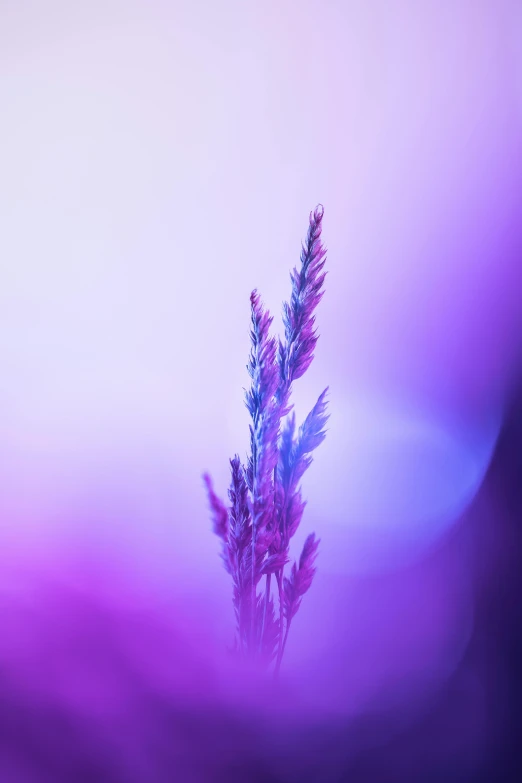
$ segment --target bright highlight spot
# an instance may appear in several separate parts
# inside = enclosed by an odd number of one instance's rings
[[[321,510],[320,533],[323,540],[324,567],[353,572],[379,570],[402,565],[422,555],[454,525],[476,495],[488,467],[500,428],[500,415],[496,413],[477,423],[451,420],[433,412],[429,414],[405,405],[395,407],[384,399],[356,396],[347,399],[343,409],[334,410],[324,454],[318,454],[303,492],[309,500],[308,512],[316,519],[317,509]]]

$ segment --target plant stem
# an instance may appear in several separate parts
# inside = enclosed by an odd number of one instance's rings
[[[283,620],[283,609],[282,586],[282,577],[283,569],[282,569],[276,573],[276,578],[278,586],[279,600],[279,630],[278,649],[278,653],[274,675],[277,677],[279,667],[282,654],[283,632],[284,625]]]
[[[252,528],[252,572],[251,595],[251,611],[250,643],[252,654],[255,649],[255,626],[256,604],[255,566],[255,548],[256,544],[255,535],[255,519],[254,517]]]
[[[268,606],[270,596],[271,576],[270,572],[266,577],[266,584],[265,599],[262,624],[260,641],[259,645],[259,649],[262,654],[262,649],[265,629]]]
[[[256,546],[256,531],[257,527],[256,510],[257,486],[257,452],[256,443],[254,439],[252,451],[252,533],[251,564],[252,577],[251,584],[251,606],[250,629],[250,650],[253,655],[255,654],[255,636],[256,604],[256,584],[255,580]],[[257,430],[258,419],[257,414],[254,420],[254,430]]]
[[[288,620],[285,631],[284,640],[280,634],[280,642],[281,642],[275,666],[274,673],[274,678],[277,679],[279,675],[282,657],[285,649],[291,622],[292,621]]]
[[[279,598],[279,615],[280,621],[279,638],[278,642],[279,646],[278,653],[278,663],[276,663],[277,670],[278,669],[283,652],[283,629],[284,625],[283,620],[283,583],[284,565],[276,574]],[[283,536],[282,543],[283,547],[288,545],[286,534],[286,527],[285,523],[286,519],[287,495],[285,491],[284,495],[283,506],[281,512],[280,531],[282,538]]]

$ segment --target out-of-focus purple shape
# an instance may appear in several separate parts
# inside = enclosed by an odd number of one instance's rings
[[[311,517],[320,508],[325,567],[338,572],[364,572],[399,567],[424,555],[434,545],[440,544],[442,538],[459,519],[477,493],[488,468],[501,424],[501,414],[496,408],[473,420],[469,415],[455,416],[439,410],[425,410],[414,404],[363,392],[351,395],[333,411],[330,442],[325,445],[326,458],[317,464],[315,477],[308,494],[311,500]]]

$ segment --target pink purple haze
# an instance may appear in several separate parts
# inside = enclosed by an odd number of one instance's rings
[[[401,743],[389,758],[396,781],[471,781],[497,734],[485,695],[487,672],[465,662],[476,631],[477,606],[496,578],[509,545],[495,482],[488,477],[522,355],[522,5],[514,0],[351,0],[242,2],[238,0],[31,2],[0,3],[0,782],[10,783],[214,781],[341,781],[343,765],[427,720],[451,679],[459,675],[463,695],[450,719],[430,729],[412,756],[420,769],[447,758],[456,777],[410,773]],[[249,345],[249,294],[257,287],[281,332],[280,312],[312,208],[324,204],[323,240],[328,249],[326,292],[316,315],[320,337],[313,366],[294,389],[298,421],[329,384],[329,431],[302,483],[307,505],[293,556],[313,529],[321,539],[315,581],[292,625],[279,690],[231,667],[226,652],[233,635],[231,591],[212,532],[201,474],[209,469],[222,496],[229,484],[228,458],[248,449],[248,416],[243,400]]]

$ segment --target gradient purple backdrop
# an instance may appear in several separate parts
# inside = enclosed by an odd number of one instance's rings
[[[163,722],[140,718],[150,692],[172,709],[243,709],[254,701],[260,722],[273,695],[259,695],[257,683],[235,687],[224,653],[234,631],[229,587],[210,528],[201,472],[210,469],[222,495],[228,483],[228,457],[247,450],[248,430],[242,388],[247,382],[249,293],[257,287],[278,324],[310,209],[324,203],[323,237],[328,249],[326,293],[316,318],[321,336],[312,369],[296,386],[296,412],[302,418],[324,385],[330,384],[331,416],[328,435],[302,485],[308,503],[295,551],[312,529],[322,538],[317,578],[296,620],[287,651],[281,721],[298,708],[305,721],[389,715],[398,727],[416,722],[463,664],[475,627],[477,597],[496,567],[477,572],[476,551],[482,552],[481,519],[495,519],[498,498],[484,485],[521,358],[522,6],[515,0],[383,2],[117,2],[70,4],[51,2],[3,2],[0,8],[0,216],[0,516],[1,664],[10,704],[53,705],[78,722],[100,725],[90,744],[115,762],[113,780],[162,782],[161,752],[147,751],[146,732],[162,738]],[[463,719],[462,735],[478,744],[490,735],[479,676],[469,676],[473,721]],[[2,773],[6,781],[34,781],[29,762],[2,726]],[[175,744],[186,765],[178,780],[213,780],[210,770],[191,767],[192,742],[179,730]],[[273,750],[269,779],[299,780],[299,765]],[[481,760],[465,739],[455,752],[470,775]],[[354,748],[389,741],[388,726],[350,740]],[[317,780],[342,780],[319,749]],[[238,750],[218,740],[225,759]]]

